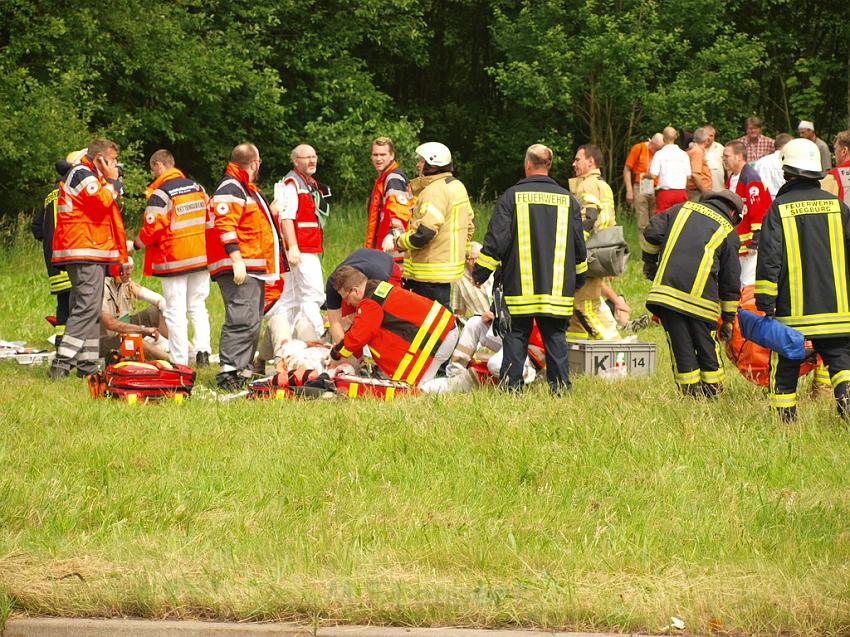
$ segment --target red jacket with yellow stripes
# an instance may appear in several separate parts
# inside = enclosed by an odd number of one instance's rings
[[[343,340],[335,349],[342,356],[361,356],[364,346],[368,345],[377,366],[392,379],[416,386],[433,361],[433,357],[447,335],[455,327],[455,319],[452,313],[441,304],[386,282],[378,282],[373,280],[368,282],[363,300],[358,304],[354,320]]]
[[[84,263],[118,264],[127,262],[126,238],[124,226],[114,187],[106,181],[88,157],[84,156],[80,163],[71,169],[60,184],[55,231],[53,236],[51,261],[55,264]]]
[[[149,276],[173,276],[205,270],[207,265],[205,235],[207,197],[203,187],[189,179],[179,169],[173,168],[164,172],[149,185],[145,192],[147,199],[143,226],[134,242],[137,249],[145,247],[144,275]]]
[[[232,261],[228,255],[234,251],[239,250],[248,272],[259,274],[281,274],[283,261],[280,235],[277,222],[262,194],[243,169],[231,162],[227,166],[224,177],[210,199],[206,229],[206,245],[208,268],[212,277],[227,272],[232,272]]]

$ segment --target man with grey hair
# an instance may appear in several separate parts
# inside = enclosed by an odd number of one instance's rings
[[[707,137],[706,129],[703,126],[694,131],[692,140],[686,152],[690,160],[691,172],[692,173],[687,182],[687,195],[689,201],[699,201],[702,195],[712,190],[712,178],[710,169],[705,156],[705,144]]]
[[[583,285],[587,270],[586,249],[578,200],[548,176],[552,161],[551,149],[536,143],[526,151],[524,166],[525,177],[505,192],[497,202],[485,236],[484,243],[471,275],[478,285],[483,284],[496,269],[500,269],[505,302],[510,319],[509,331],[504,337],[501,377],[506,388],[512,392],[523,388],[523,371],[533,324],[537,324],[544,343],[548,384],[553,392],[557,393],[570,388],[568,352],[565,335],[568,322],[573,312],[575,290]]]
[[[489,312],[492,293],[492,280],[490,279],[478,288],[470,275],[483,245],[476,241],[471,241],[467,252],[463,277],[452,283],[452,307],[455,315],[465,318],[475,315],[483,315]]]
[[[328,205],[329,189],[314,178],[317,167],[317,153],[311,145],[299,144],[291,152],[292,168],[275,187],[275,194],[272,210],[278,214],[282,234],[286,244],[290,271],[284,275],[284,286],[281,298],[282,309],[290,325],[295,326],[301,315],[310,323],[317,339],[326,331],[320,308],[325,301],[324,279],[320,257],[323,250],[323,227],[329,211]]]

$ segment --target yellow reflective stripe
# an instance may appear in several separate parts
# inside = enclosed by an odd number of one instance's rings
[[[576,264],[576,274],[580,274],[584,273],[588,271],[588,264],[586,259]]]
[[[825,365],[822,363],[817,366],[814,376],[814,381],[817,383],[827,384],[830,382],[830,378],[828,370]]]
[[[457,264],[443,263],[421,263],[406,259],[403,264],[404,276],[407,278],[413,278],[417,280],[428,280],[440,282],[453,282],[463,276],[464,266],[462,262]]]
[[[476,261],[476,265],[479,265],[492,271],[496,270],[500,266],[501,262],[487,255],[482,252],[479,252],[479,255]]]
[[[782,218],[782,223],[786,246],[791,313],[792,317],[802,315],[803,305],[802,264],[796,221],[793,217],[787,216]]]
[[[534,293],[530,232],[530,223],[529,204],[517,201],[516,204],[518,252],[520,271],[521,291],[525,295]],[[515,197],[519,200],[519,195],[524,193],[516,193]]]
[[[678,384],[688,385],[697,383],[700,379],[700,370],[694,370],[687,372],[682,372],[674,373],[674,379]]]
[[[413,360],[422,342],[427,334],[429,328],[433,323],[441,310],[446,310],[440,303],[434,301],[427,315],[415,337],[409,346],[408,351],[403,358],[393,375],[393,380],[400,380]]]
[[[403,357],[401,361],[395,371],[392,377],[393,380],[400,380],[413,358],[412,354],[408,352]]]
[[[452,206],[450,212],[449,224],[451,231],[449,246],[450,251],[448,260],[452,263],[465,260],[465,252],[461,252],[462,249],[461,242],[466,240],[466,235],[461,235],[459,231],[459,217],[458,210],[463,202],[459,202]]]
[[[797,403],[796,398],[796,393],[782,394],[777,394],[768,392],[768,397],[770,406],[775,409],[795,407]]]
[[[419,352],[415,363],[407,377],[408,384],[414,384],[423,367],[434,349],[443,331],[451,318],[451,313],[446,310],[442,314],[441,318],[434,330],[432,331],[428,340],[424,347]]]
[[[803,325],[815,323],[827,323],[846,322],[850,321],[850,313],[842,313],[833,312],[827,313],[810,314],[801,316],[778,316],[777,318],[785,324],[790,326]]]
[[[716,370],[711,370],[707,371],[703,370],[700,370],[700,380],[707,383],[717,383],[722,382],[725,378],[725,374],[723,369]]]
[[[750,232],[746,233],[742,233],[744,234],[739,233],[739,237],[742,242],[749,240],[751,240],[753,236],[753,232]]]
[[[777,283],[767,280],[755,280],[754,294],[759,294],[773,296],[777,296],[778,292],[778,287]]]
[[[670,256],[686,222],[692,213],[683,206],[678,215],[670,232],[667,243],[668,249],[664,251],[654,281],[655,284],[660,284]]]
[[[770,349],[769,358],[769,370],[768,389],[769,395],[775,394],[776,384],[775,376],[778,363],[778,353]]]
[[[719,303],[712,309],[707,309],[695,304],[693,299],[687,296],[680,298],[660,292],[651,292],[647,298],[646,303],[657,303],[661,305],[681,310],[686,313],[711,321],[715,321],[719,314]]]
[[[719,302],[695,296],[667,285],[652,286],[651,293],[657,293],[672,296],[681,300],[685,300],[698,306],[705,310],[718,311],[720,306]]]
[[[385,391],[384,399],[385,401],[393,399],[395,394],[395,387],[388,387]]]
[[[353,355],[353,352],[349,350],[345,347],[344,346],[340,348],[339,353],[342,357],[349,357]]]
[[[810,337],[836,335],[846,335],[850,330],[850,322],[844,322],[839,324],[829,325],[816,324],[812,325],[802,325],[794,327],[805,336]]]
[[[411,232],[409,231],[402,235],[398,238],[397,242],[400,248],[404,251],[408,251],[413,249],[413,245],[411,244],[409,239]]]
[[[841,215],[837,214],[831,214],[827,216],[828,224],[831,257],[832,261],[833,278],[835,283],[836,306],[838,313],[848,313],[848,294],[846,276],[846,264],[843,232]]]
[[[445,218],[441,210],[437,207],[429,202],[423,202],[423,203],[420,209],[423,217],[426,214],[431,213],[436,220],[439,225],[441,225],[445,222]]]
[[[348,397],[352,398],[357,397],[359,384],[357,383],[350,383],[348,389]]]
[[[762,223],[760,222],[758,223],[752,223],[750,228],[754,231],[752,232],[759,231],[760,231],[762,227]]]
[[[731,228],[720,225],[706,244],[704,250],[691,291],[691,295],[701,296],[711,271],[716,250],[732,229]]]
[[[642,250],[648,254],[655,255],[659,253],[662,246],[653,244],[647,241],[642,232],[639,236],[639,244]]]
[[[692,210],[715,221],[722,226],[729,226],[731,231],[733,228],[730,220],[726,215],[719,213],[705,205],[695,202],[688,201],[683,204],[682,209]]]
[[[831,377],[830,381],[833,388],[837,387],[840,384],[846,382],[850,382],[850,370],[841,370]]]
[[[568,232],[569,220],[569,208],[565,206],[557,206],[557,213],[556,232],[554,253],[553,272],[553,277],[551,293],[554,296],[561,296],[563,292],[563,284],[567,251]]]
[[[740,301],[720,301],[721,312],[725,313],[736,312]]]

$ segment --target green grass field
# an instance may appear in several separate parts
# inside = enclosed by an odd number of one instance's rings
[[[136,405],[88,399],[82,380],[48,383],[45,369],[0,361],[0,468],[0,621],[11,614],[303,621],[633,631],[661,631],[676,616],[685,620],[687,633],[850,636],[850,437],[830,402],[812,401],[801,391],[800,422],[786,427],[770,416],[765,395],[728,366],[728,391],[715,402],[682,400],[673,386],[666,346],[659,346],[656,375],[611,382],[579,376],[570,395],[555,400],[538,384],[518,398],[487,388],[468,395],[376,401],[290,401],[214,403],[197,397],[181,405]],[[50,329],[42,317],[52,311],[38,245],[24,234],[0,255],[0,337],[42,344]],[[360,205],[339,211],[331,222],[325,266],[332,266],[360,241],[363,211]],[[646,292],[635,245],[633,261],[621,285],[637,315]],[[222,314],[215,284],[210,302],[216,337]],[[642,339],[663,343],[660,327],[641,332]],[[203,371],[201,385],[210,382],[216,370]],[[485,208],[477,233],[483,237]]]

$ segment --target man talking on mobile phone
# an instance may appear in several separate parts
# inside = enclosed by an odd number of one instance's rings
[[[118,200],[122,188],[117,160],[119,148],[114,142],[104,139],[95,139],[89,145],[81,161],[68,172],[60,183],[56,223],[53,241],[52,263],[66,270],[71,281],[70,313],[63,338],[48,373],[52,380],[68,377],[72,367],[76,367],[78,377],[96,372],[99,352],[100,318],[105,273],[108,266],[126,264],[128,260],[125,231]]]

